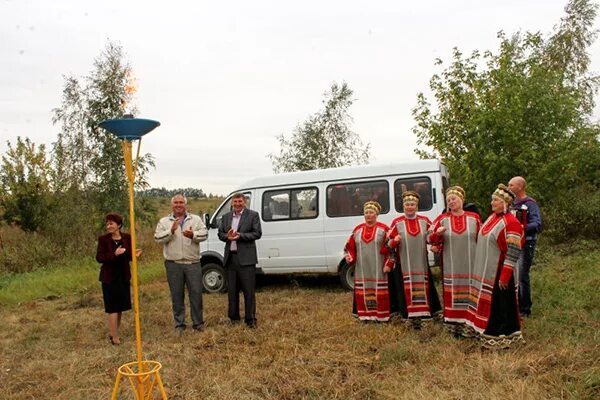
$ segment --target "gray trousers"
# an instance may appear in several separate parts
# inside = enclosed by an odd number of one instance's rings
[[[192,264],[179,264],[175,262],[166,260],[165,263],[166,273],[171,295],[173,315],[176,328],[185,328],[185,313],[184,290],[184,285],[187,286],[190,305],[192,323],[195,328],[203,324],[202,285],[202,268],[200,262]]]

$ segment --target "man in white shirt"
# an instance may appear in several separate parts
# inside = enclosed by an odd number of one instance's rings
[[[202,298],[202,269],[200,261],[200,252],[199,243],[207,239],[207,230],[202,220],[198,215],[187,213],[187,198],[182,194],[177,194],[171,199],[172,213],[160,220],[156,228],[154,237],[157,242],[163,244],[163,255],[165,259],[166,274],[171,294],[173,314],[176,332],[181,333],[186,327],[185,319],[184,286],[187,286],[193,329],[200,331],[204,328]]]

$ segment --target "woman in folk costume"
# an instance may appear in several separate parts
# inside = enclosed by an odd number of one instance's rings
[[[485,347],[508,347],[512,343],[523,340],[521,329],[514,274],[520,253],[522,227],[519,222],[511,213],[507,211],[515,196],[505,185],[499,184],[492,196],[491,204],[492,212],[479,231],[474,268],[472,278],[471,299],[467,324],[474,328],[480,334]]]
[[[345,260],[350,265],[355,264],[353,313],[357,315],[359,320],[388,321],[390,316],[388,284],[386,273],[391,270],[393,263],[388,257],[389,250],[386,246],[388,226],[376,220],[382,207],[376,201],[369,201],[364,204],[364,216],[365,222],[355,227],[345,247]]]
[[[417,214],[419,199],[418,193],[411,191],[407,191],[402,194],[404,215],[393,220],[389,234],[389,247],[395,250],[397,265],[402,279],[397,279],[391,292],[392,304],[397,305],[398,311],[402,316],[413,320],[415,328],[420,328],[421,318],[430,318],[442,309],[433,282],[428,263],[427,238],[431,224],[429,218]],[[392,275],[390,281],[394,280]]]
[[[442,257],[444,321],[454,334],[469,337],[474,336],[475,332],[466,324],[468,313],[471,276],[473,269],[478,234],[481,224],[481,219],[477,213],[462,210],[465,198],[465,190],[459,186],[451,186],[446,192],[446,199],[449,210],[437,217],[433,224],[433,232],[429,237],[429,241],[432,245],[432,251],[441,253]]]

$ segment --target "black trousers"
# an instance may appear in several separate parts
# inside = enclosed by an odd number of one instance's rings
[[[255,265],[248,265],[240,266],[237,253],[231,253],[228,258],[226,266],[228,283],[228,315],[231,321],[238,321],[242,318],[240,317],[239,296],[239,292],[242,291],[244,298],[245,315],[244,320],[246,324],[252,325],[256,323],[256,308],[255,293],[256,271]]]

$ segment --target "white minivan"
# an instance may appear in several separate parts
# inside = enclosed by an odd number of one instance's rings
[[[339,274],[343,286],[349,289],[353,288],[353,268],[345,263],[343,253],[344,246],[355,226],[363,222],[363,204],[369,200],[376,200],[383,206],[378,220],[389,225],[394,218],[403,213],[401,193],[412,189],[420,194],[419,212],[432,220],[445,210],[445,190],[448,186],[448,173],[444,164],[438,160],[422,160],[413,162],[336,168],[286,173],[252,179],[241,185],[232,193],[241,192],[246,195],[247,207],[260,214],[263,237],[256,242],[258,254],[257,272],[267,274]],[[201,244],[201,261],[203,268],[203,286],[207,292],[225,291],[227,285],[223,262],[224,243],[218,239],[217,232],[222,216],[231,209],[231,193],[216,210],[212,216],[204,215],[209,231],[208,240]]]

